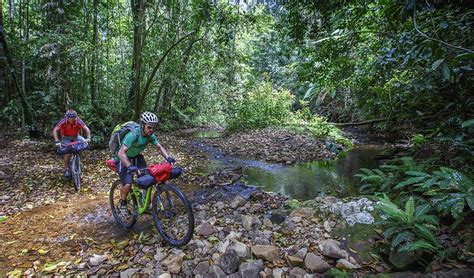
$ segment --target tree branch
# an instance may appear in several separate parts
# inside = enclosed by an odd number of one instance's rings
[[[195,33],[194,32],[190,32],[182,37],[169,47],[162,56],[153,69],[142,92],[142,98],[144,99],[156,74],[159,68],[167,56],[171,51],[174,47],[175,47],[182,41],[191,35]]]
[[[415,30],[421,35],[426,38],[430,40],[438,42],[447,46],[453,48],[465,51],[470,53],[474,53],[472,50],[450,44],[438,39],[430,37],[426,34],[424,33],[420,30],[419,29],[416,22],[416,1],[413,10],[413,22]]]

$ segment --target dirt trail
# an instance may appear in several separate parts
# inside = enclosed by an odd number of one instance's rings
[[[119,242],[123,240],[130,240],[134,234],[142,232],[152,232],[151,217],[146,216],[141,218],[132,232],[127,231],[114,222],[108,203],[108,197],[104,195],[87,199],[82,196],[77,196],[66,202],[64,201],[22,212],[15,216],[10,218],[0,225],[0,233],[5,241],[0,247],[0,269],[29,268],[36,264],[42,265],[48,262],[61,261],[75,261],[83,252],[101,254],[110,248],[112,241]],[[2,277],[7,273],[0,273]]]

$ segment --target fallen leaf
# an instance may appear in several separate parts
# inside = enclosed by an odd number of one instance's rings
[[[7,216],[3,215],[1,216],[0,217],[0,222],[2,222],[6,220],[7,218]]]
[[[23,273],[23,271],[18,269],[16,269],[7,273],[7,277],[21,277]]]
[[[44,255],[48,253],[49,251],[50,250],[39,249],[38,252],[40,255]]]

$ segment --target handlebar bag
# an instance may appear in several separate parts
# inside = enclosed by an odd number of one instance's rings
[[[146,174],[141,176],[136,180],[141,188],[146,189],[155,182],[155,178],[151,175],[150,174]]]
[[[172,169],[172,165],[171,164],[167,162],[162,162],[164,163],[154,164],[150,165],[147,169],[148,173],[152,175],[154,178],[156,182],[162,182],[168,180],[170,177]]]

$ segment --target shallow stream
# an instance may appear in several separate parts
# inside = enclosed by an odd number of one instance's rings
[[[359,182],[358,178],[354,176],[362,168],[375,168],[379,165],[379,161],[375,157],[385,149],[379,145],[360,145],[345,153],[340,154],[336,160],[326,161],[317,161],[290,165],[274,164],[261,161],[250,160],[236,157],[227,157],[214,147],[197,142],[193,142],[193,146],[202,150],[211,158],[211,163],[198,170],[204,174],[214,172],[225,167],[242,167],[243,171],[243,179],[247,185],[251,185],[259,187],[266,191],[280,193],[299,200],[309,200],[321,195],[327,194],[343,196],[350,196],[357,195]],[[204,132],[200,131],[192,134],[192,138],[204,138],[208,135],[213,138],[219,135],[215,132]]]

